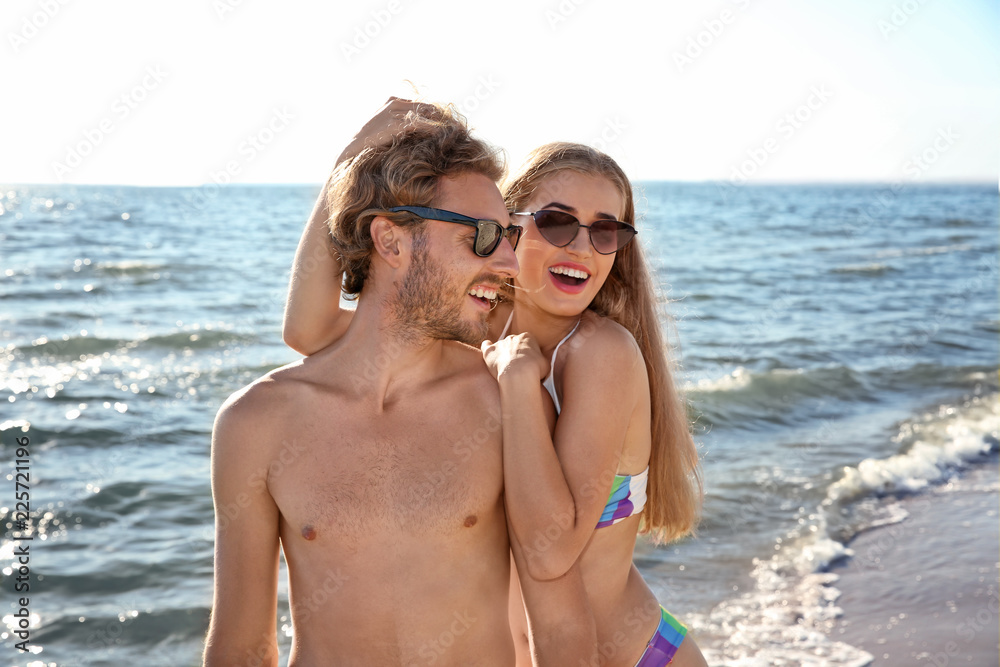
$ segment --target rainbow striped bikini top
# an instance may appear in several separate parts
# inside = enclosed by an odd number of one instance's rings
[[[648,466],[642,472],[635,475],[615,475],[608,501],[596,527],[601,528],[609,526],[641,512],[646,504],[647,497],[646,492],[649,468]]]
[[[648,465],[642,472],[635,475],[627,475],[615,474],[609,497],[596,528],[601,528],[613,525],[629,517],[640,513],[646,504],[647,496],[646,492],[649,469]],[[561,407],[554,383],[554,371],[557,353],[562,344],[573,335],[579,326],[579,321],[576,326],[559,342],[553,352],[550,364],[550,372],[544,380],[543,385],[552,398],[557,415],[561,412]],[[501,339],[506,335],[511,323],[513,315],[513,310],[500,337]]]

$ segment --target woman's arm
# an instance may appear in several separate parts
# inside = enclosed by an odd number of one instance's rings
[[[284,316],[282,337],[287,346],[304,355],[310,355],[326,347],[341,337],[349,325],[354,311],[340,309],[342,269],[330,243],[328,221],[336,212],[328,209],[328,196],[333,176],[332,172],[318,198],[301,237],[295,255]],[[405,125],[405,117],[409,111],[419,109],[420,103],[391,97],[356,135],[340,155],[334,168],[358,154],[365,148],[389,142]]]
[[[538,386],[547,364],[531,338],[526,333],[483,346],[485,359],[498,378],[501,394],[504,449],[505,496],[510,524],[523,550],[527,570],[534,579],[548,580],[562,576],[571,568],[593,535],[608,498],[630,421],[643,396],[645,369],[638,347],[627,331],[611,322],[600,321],[576,334],[578,344],[567,359],[562,372],[563,409],[556,426],[554,439],[549,435],[542,404],[538,399]]]
[[[530,657],[524,654],[519,637],[514,636],[518,652],[518,667],[542,667],[568,665],[598,665],[596,626],[578,562],[563,576],[553,580],[536,580],[528,572],[523,549],[518,542],[510,522],[510,513],[508,508],[507,522],[512,554],[511,601],[511,627],[514,632],[524,632],[529,639]],[[555,408],[545,389],[539,383],[535,388],[539,404],[543,406],[548,432],[553,434],[556,422]]]
[[[518,586],[519,591],[511,593],[522,605],[521,613],[526,613],[532,667],[557,667],[565,665],[599,665],[596,634],[596,626],[578,564],[574,565],[561,577],[547,581],[539,581],[527,574],[523,550],[510,529],[508,513],[508,528],[516,574],[512,579],[512,586]]]
[[[340,288],[342,280],[342,271],[329,240],[328,222],[330,215],[327,205],[328,188],[330,184],[329,178],[317,200],[301,237],[295,254],[284,315],[282,336],[285,343],[297,352],[308,356],[327,346],[342,336],[351,319],[340,307]]]

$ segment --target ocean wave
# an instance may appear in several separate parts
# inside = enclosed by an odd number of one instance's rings
[[[22,301],[30,303],[41,301],[52,301],[67,300],[67,298],[72,298],[72,292],[69,290],[47,288],[41,289],[29,289],[26,288],[0,294],[0,300],[7,301]],[[96,287],[87,294],[103,291]],[[65,277],[61,274],[57,274],[55,278],[60,278]]]
[[[793,393],[799,395],[849,395],[853,398],[858,398],[853,391],[863,387],[863,375],[846,366],[839,365],[807,369],[797,368],[777,368],[761,372],[752,372],[741,366],[726,375],[716,379],[708,379],[686,384],[683,390],[692,395],[702,395],[724,393],[766,393],[772,396]]]
[[[745,368],[741,366],[728,374],[716,379],[705,378],[692,383],[690,382],[684,386],[684,391],[688,393],[706,393],[742,389],[750,385],[751,381],[751,373]]]
[[[997,381],[997,370],[995,366],[948,366],[935,363],[917,363],[902,368],[898,365],[889,365],[868,370],[865,374],[866,379],[879,390],[894,392],[918,389],[933,389],[952,388],[966,391],[971,384],[980,384],[995,392],[999,387]],[[887,355],[887,359],[893,359]]]
[[[874,395],[865,376],[845,366],[828,366],[809,369],[794,369],[778,368],[762,372],[750,371],[741,366],[722,377],[685,383],[684,392],[701,419],[716,425],[740,426],[749,423],[763,422],[784,424],[795,418],[791,408],[809,401],[845,400],[850,402],[875,400]]]
[[[876,257],[880,258],[889,257],[920,256],[967,251],[973,249],[972,244],[953,244],[951,245],[931,246],[912,248],[890,249],[883,250],[876,253]]]
[[[63,339],[49,339],[45,337],[40,338],[27,345],[16,346],[15,350],[29,357],[56,358],[74,358],[83,355],[98,355],[104,353],[126,348],[130,342],[122,339],[102,338],[94,336],[69,336]]]
[[[210,610],[204,604],[185,607],[150,607],[150,598],[162,598],[162,591],[148,590],[145,595],[119,595],[108,597],[103,604],[93,604],[86,615],[67,611],[50,618],[42,617],[40,625],[32,634],[33,643],[44,646],[45,665],[53,667],[81,664],[81,652],[86,655],[86,664],[92,667],[114,667],[129,664],[166,665],[195,664],[202,649]],[[44,596],[39,599],[44,604],[48,601]]]
[[[831,638],[830,633],[836,620],[842,613],[836,602],[840,592],[831,586],[838,579],[836,574],[816,573],[794,578],[783,574],[779,557],[757,563],[752,574],[756,588],[738,597],[724,601],[707,614],[692,614],[689,619],[700,632],[723,638],[718,647],[702,647],[709,664],[724,664],[730,667],[769,667],[780,665],[862,667],[871,663],[874,657],[865,651]]]
[[[212,348],[234,344],[254,343],[257,339],[255,335],[227,330],[216,330],[201,329],[189,331],[181,331],[133,339],[115,338],[104,338],[93,336],[69,336],[63,339],[40,338],[29,345],[16,346],[14,350],[30,357],[69,358],[149,347],[157,347],[181,350]]]
[[[846,265],[832,269],[831,272],[837,274],[864,274],[876,276],[885,274],[891,272],[898,271],[893,267],[886,264],[878,263],[874,263],[851,265]]]
[[[895,440],[901,444],[902,453],[882,459],[867,459],[844,470],[844,474],[830,485],[825,499],[806,525],[797,527],[775,542],[773,556],[753,560],[753,589],[719,604],[706,614],[692,614],[689,620],[700,632],[722,638],[718,645],[703,650],[710,663],[746,666],[789,664],[818,666],[835,664],[859,667],[870,664],[875,658],[864,650],[834,639],[832,633],[842,610],[836,605],[841,592],[836,587],[839,576],[828,571],[832,564],[855,556],[847,544],[860,531],[901,522],[908,516],[898,502],[878,502],[884,494],[920,491],[964,467],[1000,451],[1000,396],[992,394],[974,397],[960,405],[942,405],[930,413],[903,423]],[[874,510],[862,513],[868,518],[848,531],[833,531],[829,525],[848,503],[871,505]]]
[[[148,262],[137,260],[124,260],[113,262],[99,262],[96,266],[97,272],[114,276],[131,275],[139,275],[163,270],[166,266],[164,263]]]
[[[12,429],[22,432],[28,432],[31,423],[26,420],[22,419],[11,420],[9,419],[0,424],[0,432]]]
[[[942,405],[939,414],[926,415],[923,420],[904,423],[896,439],[909,442],[901,453],[882,459],[866,459],[854,466],[845,467],[839,480],[832,483],[825,503],[841,505],[863,496],[874,494],[878,495],[920,491],[951,476],[956,471],[990,454],[1000,451],[1000,407],[996,394],[985,397],[976,397],[963,409]]]
[[[257,341],[258,337],[251,334],[227,330],[211,330],[201,329],[194,331],[183,331],[154,336],[136,341],[136,344],[178,349],[202,349],[222,346],[233,343],[249,344]]]

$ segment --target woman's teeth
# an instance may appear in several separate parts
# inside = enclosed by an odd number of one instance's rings
[[[492,301],[496,299],[498,295],[498,291],[492,288],[488,288],[478,287],[478,288],[469,290],[469,295]]]
[[[566,276],[583,280],[589,278],[589,274],[581,270],[576,269],[563,266],[550,267],[549,271],[554,274],[561,274]]]

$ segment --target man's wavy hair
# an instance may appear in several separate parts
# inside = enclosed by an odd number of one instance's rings
[[[352,159],[344,162],[335,170],[328,197],[328,210],[334,212],[329,221],[332,244],[344,271],[343,292],[351,299],[360,294],[369,275],[373,248],[370,225],[375,216],[383,216],[402,227],[414,227],[422,224],[422,220],[407,212],[391,213],[387,209],[398,206],[434,206],[440,177],[452,177],[465,173],[478,173],[498,182],[506,171],[502,154],[498,149],[471,135],[465,118],[450,106],[426,105],[419,112],[410,111],[405,120],[405,128],[387,144],[366,148]]]

